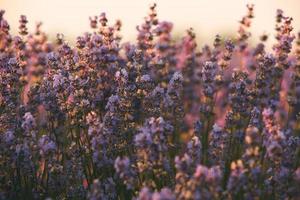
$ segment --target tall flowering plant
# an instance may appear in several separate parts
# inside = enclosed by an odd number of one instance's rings
[[[300,195],[300,122],[299,106],[300,86],[300,36],[293,33],[292,20],[281,9],[276,12],[276,40],[272,51],[267,51],[264,45],[269,36],[263,34],[256,45],[247,41],[251,36],[249,28],[254,17],[254,5],[247,5],[247,14],[241,19],[236,38],[223,38],[217,34],[212,46],[197,47],[196,33],[190,28],[180,41],[172,35],[173,23],[159,20],[154,3],[142,24],[137,27],[137,42],[122,43],[121,33],[122,21],[109,22],[105,13],[90,18],[91,30],[78,37],[74,45],[70,45],[61,34],[57,34],[56,41],[49,41],[39,22],[32,33],[27,30],[28,19],[21,15],[18,35],[12,35],[4,11],[0,10],[0,199],[130,199],[143,200],[242,199],[298,199]]]

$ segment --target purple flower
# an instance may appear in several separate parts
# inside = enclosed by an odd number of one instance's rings
[[[29,131],[35,127],[36,126],[36,122],[34,118],[30,112],[26,112],[24,116],[23,117],[22,127],[25,131]]]
[[[38,144],[40,149],[40,153],[44,155],[46,155],[51,152],[54,152],[56,150],[56,146],[55,142],[50,139],[49,136],[45,135],[44,135],[39,139]]]

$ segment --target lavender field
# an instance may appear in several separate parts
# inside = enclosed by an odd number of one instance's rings
[[[262,34],[258,43],[250,42],[250,28],[255,16],[255,6],[250,4],[245,7],[245,14],[237,24],[237,31],[233,37],[216,35],[212,46],[198,46],[195,31],[191,27],[179,38],[172,33],[174,24],[157,17],[156,4],[152,4],[145,18],[137,28],[135,41],[127,42],[122,40],[122,21],[109,21],[104,13],[90,18],[90,30],[77,38],[75,45],[67,40],[63,34],[57,34],[55,41],[49,39],[40,22],[32,33],[28,31],[28,19],[23,14],[19,20],[19,34],[12,34],[4,10],[0,10],[0,200],[29,199],[54,199],[121,200],[125,199],[146,200],[300,200],[300,33],[293,29],[293,19],[281,10],[274,10],[274,27],[277,35]],[[277,39],[270,50],[265,46],[271,36]]]

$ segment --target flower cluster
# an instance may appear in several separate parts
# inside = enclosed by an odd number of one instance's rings
[[[208,46],[198,49],[196,35],[190,28],[180,41],[172,35],[173,23],[158,20],[155,3],[142,23],[137,28],[137,42],[122,43],[121,33],[122,23],[118,20],[114,23],[110,22],[105,13],[90,18],[91,30],[78,37],[74,45],[70,45],[61,34],[57,34],[56,41],[50,41],[38,22],[33,33],[27,30],[28,19],[23,14],[20,18],[19,33],[15,36],[10,33],[10,27],[4,16],[5,12],[0,10],[0,199],[106,199],[166,200],[239,199],[298,199],[300,195],[300,36],[293,33],[292,18],[286,16],[282,10],[276,12],[276,42],[271,52],[264,47],[268,36],[263,35],[255,46],[248,40],[251,36],[249,28],[254,17],[254,5],[247,5],[247,13],[241,20],[236,38],[223,38],[217,34],[212,47]]]

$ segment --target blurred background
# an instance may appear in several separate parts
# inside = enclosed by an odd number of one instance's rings
[[[148,11],[148,6],[155,1],[158,5],[157,9],[159,19],[174,22],[174,35],[181,35],[188,27],[193,27],[196,33],[200,44],[212,44],[213,39],[216,34],[220,34],[224,36],[234,35],[238,27],[238,22],[246,12],[246,4],[251,3],[255,4],[255,17],[252,28],[252,40],[257,41],[259,36],[264,33],[268,33],[271,37],[274,33],[275,17],[276,9],[280,8],[289,16],[293,16],[294,33],[300,31],[300,0],[254,0],[250,1],[240,0],[140,0],[0,0],[0,8],[6,10],[5,17],[10,24],[13,33],[17,33],[19,16],[23,14],[27,16],[29,21],[29,30],[33,30],[35,23],[39,21],[43,22],[43,28],[52,39],[58,33],[63,33],[68,41],[72,42],[76,37],[84,32],[89,30],[89,16],[99,15],[102,12],[106,12],[108,19],[112,24],[117,19],[121,19],[123,24],[122,33],[123,41],[134,40],[136,35],[136,26],[142,22]],[[273,40],[269,40],[269,45],[272,41]]]

